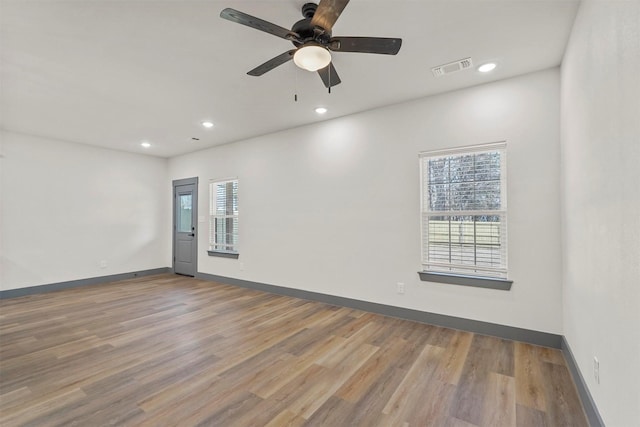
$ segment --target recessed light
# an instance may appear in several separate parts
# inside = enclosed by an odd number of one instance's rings
[[[214,123],[210,121],[204,121],[201,123],[203,127],[207,128],[211,128],[214,127]]]
[[[495,69],[496,68],[496,64],[494,63],[487,63],[478,67],[478,71],[485,73],[489,72]]]
[[[145,148],[147,148],[151,147],[151,144],[149,142],[145,141],[142,141],[140,145]]]
[[[317,107],[315,110],[316,113],[319,114],[324,114],[328,111],[327,108],[323,107]]]

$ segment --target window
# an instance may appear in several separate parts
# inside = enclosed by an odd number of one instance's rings
[[[421,153],[422,199],[422,260],[424,272],[501,279],[507,279],[507,228],[506,173],[506,143],[499,143],[453,150]],[[469,283],[447,282],[462,284]]]
[[[225,181],[210,182],[210,249],[209,254],[214,255],[217,253],[237,254],[238,250],[238,180],[225,180]]]

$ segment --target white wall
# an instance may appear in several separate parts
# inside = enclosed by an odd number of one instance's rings
[[[584,1],[580,7],[562,66],[562,222],[563,230],[564,332],[606,426],[640,426],[640,1]],[[593,356],[600,359],[600,384],[596,383],[593,373]]]
[[[1,240],[0,289],[4,290],[170,266],[170,212],[166,208],[167,200],[171,198],[171,185],[167,176],[167,160],[6,132],[2,132],[1,185],[2,203],[0,224]],[[100,268],[100,260],[107,260],[107,268]]]
[[[199,229],[199,272],[207,273],[289,287],[554,333],[561,333],[561,270],[559,172],[559,69],[550,70],[289,130],[170,159],[169,166],[171,179],[199,176],[200,215],[208,215],[208,180],[218,178],[239,177],[240,253],[239,261],[206,256],[208,225],[204,222]],[[421,269],[420,240],[418,155],[420,151],[500,141],[508,142],[509,265],[513,288],[509,292],[418,281],[417,271]],[[406,295],[396,295],[396,282],[406,283]]]

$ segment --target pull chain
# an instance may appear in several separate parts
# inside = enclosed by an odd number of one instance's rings
[[[297,67],[294,67],[295,81],[294,101],[295,102],[299,101],[298,100],[298,93],[297,95],[298,89],[298,74]]]

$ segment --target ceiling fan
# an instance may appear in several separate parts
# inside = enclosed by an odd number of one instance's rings
[[[319,4],[307,3],[302,6],[303,19],[295,23],[290,30],[231,8],[224,9],[220,14],[221,18],[257,29],[292,42],[295,48],[281,54],[265,62],[247,73],[252,76],[259,76],[293,59],[294,63],[299,67],[309,71],[317,71],[326,87],[330,89],[341,81],[331,61],[331,52],[353,52],[394,55],[398,53],[403,40],[399,38],[358,37],[332,37],[332,27],[350,0],[320,0]]]

